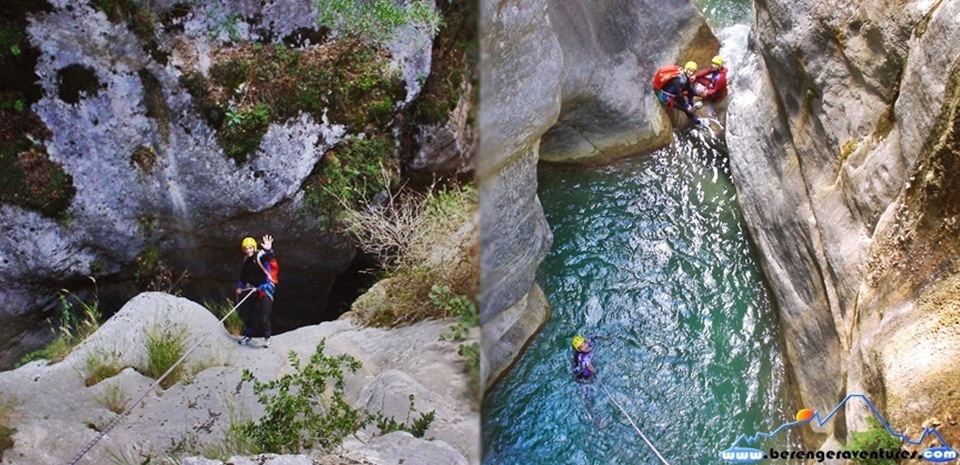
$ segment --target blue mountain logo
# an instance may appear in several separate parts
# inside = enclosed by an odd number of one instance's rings
[[[749,445],[758,443],[762,439],[775,437],[783,431],[787,429],[814,421],[822,428],[847,402],[854,398],[862,400],[868,407],[883,427],[892,435],[907,444],[920,445],[930,436],[935,436],[940,443],[940,447],[927,448],[920,453],[920,457],[929,462],[942,463],[951,461],[960,458],[960,453],[950,447],[938,431],[933,428],[925,428],[919,438],[914,440],[894,430],[865,395],[861,394],[850,394],[825,417],[821,418],[818,412],[811,409],[802,409],[796,415],[796,420],[782,425],[772,432],[760,432],[752,436],[742,434],[734,442],[731,447],[720,452],[720,458],[729,463],[755,463],[767,458],[767,454],[759,449],[741,446],[742,442]]]

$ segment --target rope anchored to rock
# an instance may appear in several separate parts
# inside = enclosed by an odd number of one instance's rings
[[[68,463],[68,465],[76,465],[81,459],[86,454],[124,418],[130,414],[136,406],[145,399],[147,395],[159,386],[164,379],[168,376],[204,341],[204,337],[210,334],[209,330],[208,332],[199,337],[196,343],[192,346],[164,373],[147,389],[143,393],[139,398],[132,402],[129,402],[123,412],[116,416],[107,426]],[[256,289],[249,289],[247,293],[224,317],[219,320],[220,325],[243,304],[249,296],[253,294]]]

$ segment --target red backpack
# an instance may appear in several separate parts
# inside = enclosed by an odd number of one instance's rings
[[[653,78],[653,87],[655,91],[660,91],[667,82],[681,75],[682,71],[681,67],[674,65],[667,65],[659,68],[656,72]]]
[[[261,256],[259,253],[255,260],[267,277],[268,280],[276,286],[279,282],[279,265],[276,259],[272,256],[267,260],[265,265],[261,260]]]

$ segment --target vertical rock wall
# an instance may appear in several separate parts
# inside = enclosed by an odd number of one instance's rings
[[[946,361],[960,359],[955,342],[960,336],[942,325],[935,331],[919,322],[943,319],[946,306],[920,305],[931,291],[943,301],[945,283],[954,280],[956,243],[929,237],[930,231],[953,228],[948,216],[953,200],[909,194],[918,174],[942,179],[944,170],[929,175],[932,140],[951,139],[946,130],[955,119],[952,70],[958,69],[960,47],[952,38],[960,31],[956,2],[866,2],[853,5],[822,1],[782,2],[778,0],[757,0],[753,55],[744,63],[730,96],[728,136],[733,174],[747,219],[780,308],[788,354],[805,408],[831,409],[849,393],[864,392],[902,429],[918,425],[926,418],[960,406],[943,391],[891,387],[917,357],[916,345],[927,346]],[[939,240],[919,266],[906,265],[920,258],[888,245],[909,236],[902,231],[915,231],[920,217],[932,221],[921,241]],[[852,406],[847,415],[827,427],[844,441],[848,430],[862,430],[864,407]],[[912,395],[930,402],[907,402],[905,389],[912,389]],[[951,378],[955,371],[945,364],[936,369]]]
[[[546,15],[548,3],[544,0],[525,2],[502,0],[481,2],[481,76],[480,151],[477,174],[480,188],[481,230],[481,284],[480,307],[484,356],[481,363],[481,380],[486,388],[513,361],[514,349],[503,350],[501,346],[522,345],[545,320],[546,313],[531,316],[533,320],[512,343],[504,337],[516,324],[518,318],[529,315],[516,305],[535,287],[536,270],[549,248],[552,237],[537,196],[536,168],[539,157],[539,138],[555,122],[559,109],[559,78],[562,62],[559,45]]]

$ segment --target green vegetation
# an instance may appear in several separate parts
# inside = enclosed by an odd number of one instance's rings
[[[411,393],[408,398],[409,402],[407,417],[404,422],[400,422],[391,417],[387,417],[380,412],[373,415],[372,420],[378,428],[380,434],[386,434],[397,431],[405,431],[418,438],[423,438],[435,418],[435,411],[423,413],[410,424],[406,425],[410,420],[410,414],[417,411],[415,404],[415,396]]]
[[[478,395],[480,391],[480,346],[479,342],[474,342],[470,344],[462,344],[458,346],[458,354],[466,360],[466,364],[464,370],[467,374],[471,393]]]
[[[101,313],[99,307],[99,301],[95,298],[93,302],[89,303],[83,301],[66,290],[61,290],[59,296],[61,315],[59,326],[54,332],[54,337],[51,343],[44,348],[26,355],[19,361],[18,366],[37,360],[43,359],[51,363],[61,362],[73,349],[77,345],[95,332],[99,328],[101,320]],[[89,278],[95,283],[95,279]]]
[[[222,319],[233,309],[234,305],[230,300],[225,300],[219,303],[214,302],[204,301],[202,305],[209,311],[219,319]],[[234,311],[223,321],[223,325],[227,332],[235,336],[239,336],[243,329],[243,323],[238,311]]]
[[[871,416],[867,418],[868,428],[866,431],[852,433],[853,439],[844,448],[844,450],[853,452],[866,451],[868,452],[882,449],[888,451],[895,451],[900,449],[900,441],[883,427],[877,419]],[[895,465],[899,462],[893,459],[881,458],[876,459],[854,459],[855,462],[864,465]]]
[[[448,285],[434,285],[429,294],[429,299],[435,306],[441,309],[449,316],[459,318],[441,338],[454,341],[462,341],[472,328],[480,327],[480,320],[476,305],[473,300],[464,295],[453,295]],[[466,363],[464,370],[468,375],[468,379],[472,393],[479,393],[480,365],[480,349],[478,341],[470,344],[459,344],[458,349],[458,354],[465,359]]]
[[[48,3],[41,1],[25,1],[0,10],[0,164],[5,167],[0,172],[0,203],[16,205],[29,210],[36,211],[49,218],[61,218],[72,201],[75,194],[72,178],[65,173],[61,165],[50,160],[44,142],[53,136],[40,118],[30,107],[44,95],[35,71],[40,52],[30,44],[26,30],[28,23],[27,14],[53,10]]]
[[[185,271],[177,272],[166,265],[160,258],[160,250],[155,244],[145,248],[135,259],[134,280],[142,291],[164,292],[178,297],[181,293],[180,287],[189,279],[189,273]],[[152,223],[141,223],[146,226]]]
[[[262,382],[256,379],[248,369],[244,369],[243,382],[253,382],[253,390],[258,400],[265,408],[265,414],[257,421],[238,422],[232,429],[256,453],[296,453],[309,449],[328,451],[340,445],[345,438],[372,423],[380,427],[381,434],[392,431],[403,430],[422,437],[434,417],[435,411],[423,414],[409,426],[379,413],[375,414],[353,407],[346,401],[344,393],[344,376],[346,371],[355,372],[361,368],[361,362],[346,354],[331,357],[324,355],[325,340],[321,340],[307,364],[303,366],[295,352],[289,352],[289,360],[294,369],[294,373],[289,373],[274,381]],[[410,411],[415,411],[411,395]]]
[[[397,6],[392,0],[375,0],[360,2],[353,0],[317,0],[316,5],[320,13],[317,20],[318,25],[331,28],[350,41],[380,43],[388,39],[398,27],[409,24],[415,24],[428,30],[434,35],[442,23],[442,18],[433,8],[432,3],[425,0],[411,0],[404,6]]]
[[[458,341],[463,339],[472,327],[479,327],[479,315],[475,304],[466,295],[453,295],[448,285],[434,285],[431,290],[428,296],[430,301],[438,308],[443,310],[446,315],[451,316],[458,317],[458,321],[451,327],[447,334],[441,337],[449,340]]]
[[[391,183],[390,174],[395,171],[393,154],[394,150],[392,139],[388,136],[382,135],[371,139],[363,138],[347,138],[335,149],[327,152],[317,175],[312,177],[306,187],[306,199],[309,206],[323,212],[329,218],[336,221],[342,220],[341,214],[344,209],[356,208],[379,192],[387,191]]]
[[[164,324],[155,324],[149,328],[145,329],[146,341],[147,359],[144,365],[140,367],[140,371],[147,376],[158,379],[172,367],[185,354],[188,329],[178,323],[169,321]],[[162,380],[160,386],[166,389],[180,381],[185,372],[182,364],[176,366],[167,377]]]
[[[105,387],[102,391],[94,395],[94,401],[99,405],[117,414],[122,414],[129,400],[128,394],[122,384],[118,382],[113,382]]]
[[[13,437],[18,430],[9,426],[11,419],[14,404],[14,400],[0,392],[0,460],[2,460],[4,452],[14,446]]]
[[[195,106],[210,126],[217,131],[217,139],[227,156],[242,164],[257,150],[269,124],[288,120],[304,113],[311,114],[316,121],[322,120],[325,113],[332,123],[347,125],[349,132],[360,133],[372,123],[374,132],[383,133],[392,119],[393,106],[404,97],[404,86],[398,72],[390,68],[386,53],[371,46],[348,49],[343,43],[335,43],[305,50],[291,49],[279,44],[272,46],[244,43],[232,49],[210,67],[209,78],[197,73],[185,74],[180,82],[193,98]]]
[[[143,45],[143,50],[158,62],[165,65],[168,60],[168,55],[160,49],[157,39],[157,31],[156,27],[157,17],[143,2],[135,0],[95,0],[91,2],[91,6],[105,13],[109,21],[118,24],[126,24],[130,31],[139,38]]]
[[[452,186],[433,190],[423,194],[407,189],[390,196],[386,205],[376,206],[362,202],[359,208],[348,210],[344,222],[360,248],[378,259],[387,272],[387,278],[376,284],[386,292],[383,299],[359,299],[352,308],[368,324],[376,326],[392,326],[411,323],[430,318],[460,317],[468,312],[464,310],[477,291],[478,275],[478,254],[471,243],[455,243],[464,237],[459,231],[469,222],[477,207],[477,192],[471,187]],[[446,259],[430,259],[438,248],[448,249],[449,255]],[[435,299],[431,298],[431,290],[440,289],[434,292]]]
[[[112,378],[121,372],[124,368],[118,356],[112,353],[108,354],[100,350],[90,350],[87,354],[85,362],[86,373],[85,382],[85,386],[92,386],[106,379]]]
[[[242,110],[232,107],[227,110],[225,116],[225,123],[218,135],[227,156],[241,163],[246,160],[247,156],[256,152],[263,137],[266,133],[271,120],[269,107],[265,104],[260,103],[252,107]]]
[[[471,84],[469,97],[473,103],[477,101],[478,84],[476,80],[475,69],[469,65],[479,62],[479,53],[477,35],[477,4],[473,2],[449,2],[438,6],[444,20],[436,37],[431,55],[431,70],[422,82],[422,88],[411,108],[412,117],[407,119],[408,124],[441,124],[447,121],[450,113],[457,105],[467,89],[467,83]],[[475,117],[472,113],[468,116],[475,121]],[[470,107],[475,110],[476,105]]]

